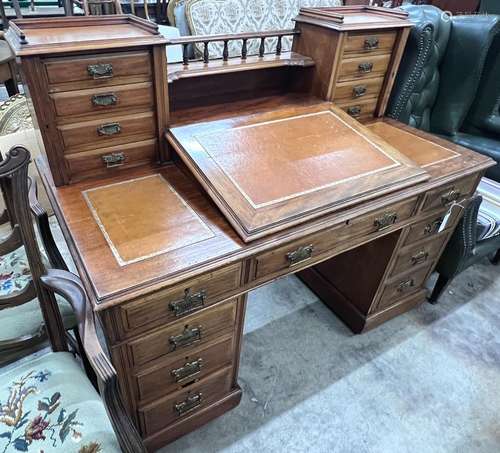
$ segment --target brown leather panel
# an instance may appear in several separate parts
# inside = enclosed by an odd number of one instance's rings
[[[394,147],[421,166],[432,165],[453,158],[460,157],[459,153],[406,131],[383,122],[376,122],[367,126],[373,131]]]
[[[153,175],[87,190],[84,194],[93,215],[119,264],[124,265],[128,264],[214,237],[214,233],[210,229],[164,178],[160,175]],[[127,202],[123,203],[125,195]]]
[[[296,197],[308,192],[318,190],[328,185],[333,185],[348,179],[357,177],[395,165],[395,161],[383,153],[364,137],[354,133],[352,129],[332,112],[326,111],[273,121],[259,123],[252,125],[194,136],[219,167],[253,205],[257,206]]]

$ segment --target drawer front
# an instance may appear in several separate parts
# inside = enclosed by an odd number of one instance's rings
[[[350,116],[356,119],[360,120],[372,117],[375,111],[379,99],[361,99],[356,101],[340,102],[336,101],[337,105],[343,110],[347,112]]]
[[[449,184],[443,187],[427,192],[425,196],[422,208],[423,211],[430,211],[449,206],[455,201],[459,201],[469,196],[475,187],[477,180],[477,176],[471,176]]]
[[[175,391],[190,387],[195,383],[216,371],[232,364],[233,344],[232,337],[227,340],[199,350],[197,350],[178,358],[147,372],[144,372],[136,376],[136,382],[138,398],[142,402],[147,402],[167,395]]]
[[[396,38],[396,32],[378,32],[374,31],[373,33],[368,32],[358,33],[348,33],[344,49],[344,53],[390,53],[394,45]]]
[[[123,83],[123,79],[133,76],[142,76],[146,79],[151,77],[152,71],[151,59],[148,52],[130,52],[128,53],[106,54],[87,57],[71,58],[45,59],[44,62],[49,84],[58,84],[70,82],[87,81],[97,86],[103,83]]]
[[[149,328],[159,325],[164,325],[184,318],[188,315],[211,305],[237,290],[240,285],[242,263],[236,263],[196,279],[189,280],[174,287],[166,289],[129,303],[120,307],[121,316],[125,331],[129,332],[143,328]]]
[[[349,80],[376,77],[383,77],[387,70],[391,56],[389,53],[384,55],[375,55],[352,58],[346,58],[342,60],[339,75],[339,82]]]
[[[413,272],[394,277],[390,283],[386,284],[381,296],[380,303],[378,304],[378,308],[382,308],[390,305],[396,300],[407,296],[419,290],[425,282],[425,279],[430,269],[431,262],[429,265],[419,268]]]
[[[94,151],[84,152],[65,155],[65,161],[72,181],[89,176],[100,174],[105,174],[116,170],[154,161],[156,153],[157,143],[156,139],[140,142],[99,149]]]
[[[154,138],[156,131],[155,117],[154,112],[150,112],[140,113],[135,115],[121,116],[63,125],[58,127],[62,137],[65,148],[65,153],[76,152],[83,148],[98,148]]]
[[[222,398],[231,391],[232,369],[229,368],[208,377],[195,384],[187,390],[178,392],[162,400],[143,408],[138,411],[141,429],[143,436],[149,436],[159,431],[172,423],[198,411]]]
[[[193,349],[210,343],[233,331],[235,323],[236,308],[237,304],[234,299],[212,307],[197,314],[189,316],[182,320],[153,333],[143,336],[139,339],[131,341],[128,346],[133,366],[139,367],[161,357],[180,357],[189,354]]]
[[[406,271],[410,269],[424,264],[425,263],[430,263],[437,257],[440,250],[448,236],[446,233],[437,237],[431,241],[427,241],[421,244],[413,245],[402,248],[398,254],[391,273],[390,276]]]
[[[405,239],[403,245],[412,244],[421,240],[424,239],[436,236],[438,233],[447,211],[437,214],[411,226]],[[461,213],[459,209],[454,209],[448,220],[444,231],[449,230],[454,225],[457,218]]]
[[[335,93],[334,101],[346,101],[353,100],[358,101],[367,98],[377,98],[381,90],[384,79],[383,77],[379,78],[373,78],[356,81],[342,82],[337,83]]]
[[[57,116],[61,117],[77,115],[95,115],[104,112],[109,112],[118,111],[128,108],[143,107],[151,110],[154,104],[153,88],[150,82],[132,84],[83,90],[63,92],[51,94],[54,104]]]
[[[362,236],[367,236],[392,227],[411,217],[416,208],[417,196],[410,199],[397,203],[384,209],[375,211],[349,220],[347,224],[325,231],[316,234],[309,237],[278,248],[270,252],[259,255],[256,259],[256,270],[255,277],[259,278],[303,264],[307,261],[313,261],[336,247],[347,239]]]

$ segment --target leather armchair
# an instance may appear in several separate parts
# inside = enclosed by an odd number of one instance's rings
[[[499,164],[488,171],[487,176],[500,181],[500,133],[494,128],[500,121],[500,86],[498,82],[500,75],[500,64],[497,57],[500,38],[500,16],[466,16],[448,17],[438,8],[428,5],[405,5],[405,9],[414,23],[387,110],[388,116],[417,128],[438,134],[444,138],[494,158]]]

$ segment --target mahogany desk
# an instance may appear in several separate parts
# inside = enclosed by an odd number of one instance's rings
[[[368,7],[302,9],[295,30],[216,37],[188,37],[167,44],[202,44],[202,61],[180,65],[165,65],[165,43],[151,25],[125,16],[37,21],[20,20],[8,36],[18,55],[46,156],[37,159],[38,169],[96,314],[101,323],[127,406],[149,448],[154,450],[236,406],[242,395],[237,379],[247,292],[287,274],[297,273],[355,333],[369,329],[425,301],[424,286],[460,216],[461,208],[473,193],[483,173],[494,162],[483,156],[382,117],[411,24],[401,12]],[[259,54],[266,38],[276,39],[276,55],[249,56],[246,49],[256,42]],[[229,59],[224,50],[229,40],[242,41],[242,56]],[[219,39],[223,58],[209,63],[208,54]],[[281,52],[281,39],[293,36],[292,52]],[[104,24],[113,37],[105,39],[101,31]]]

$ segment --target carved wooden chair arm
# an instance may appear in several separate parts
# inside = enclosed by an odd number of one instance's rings
[[[87,298],[85,290],[79,277],[65,270],[51,269],[41,278],[43,286],[49,290],[62,296],[71,304],[76,316],[79,332],[82,340],[84,351],[98,379],[99,389],[121,448],[126,453],[140,453],[146,451],[140,436],[128,415],[119,392],[116,371],[99,343],[95,326],[94,315]]]
[[[50,227],[48,215],[44,208],[41,205],[38,200],[38,193],[36,180],[32,177],[28,177],[29,192],[28,193],[30,208],[32,213],[35,218],[38,230],[50,263],[52,267],[59,269],[68,270],[67,266],[54,240]]]

